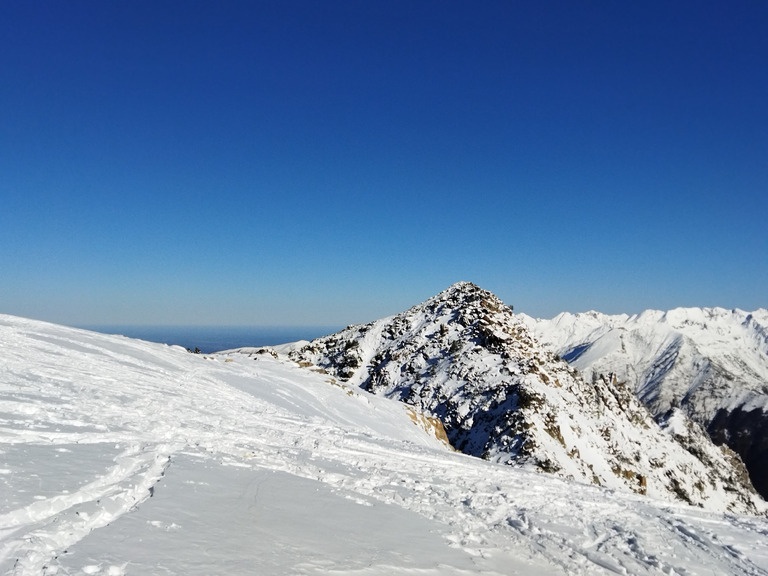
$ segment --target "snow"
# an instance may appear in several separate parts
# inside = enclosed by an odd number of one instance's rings
[[[727,444],[741,456],[754,486],[768,499],[768,478],[766,434],[768,427],[768,312],[762,308],[749,313],[739,309],[709,308],[677,308],[666,312],[650,310],[635,316],[609,316],[593,312],[581,314],[562,314],[550,320],[537,320],[523,315],[519,316],[538,338],[588,377],[595,374],[612,374],[629,385],[657,418],[664,418],[670,410],[679,407],[692,419],[704,428],[718,444]]]
[[[668,418],[664,421],[665,428],[669,433],[674,435],[683,436],[687,434],[687,429],[689,425],[689,421],[682,411],[678,409],[672,411]]]
[[[587,383],[572,368],[539,345],[506,305],[494,295],[470,283],[460,283],[399,314],[364,325],[353,326],[301,346],[282,348],[300,365],[328,373],[353,386],[403,402],[417,410],[440,420],[452,445],[467,454],[515,466],[544,471],[569,479],[699,505],[713,511],[753,514],[767,512],[766,504],[755,492],[740,462],[713,444],[701,427],[686,425],[679,439],[663,431],[631,391],[610,378],[594,378]],[[593,320],[604,321],[599,313],[590,313]]]
[[[350,575],[585,574],[768,574],[768,522],[764,518],[718,514],[494,464],[454,452],[412,421],[404,405],[333,383],[329,377],[267,354],[195,355],[181,349],[0,315],[0,574],[26,575],[55,574],[346,574]]]
[[[738,309],[728,310],[721,308],[678,308],[665,312],[649,310],[632,317],[624,315],[610,316],[592,312],[581,314],[562,314],[550,320],[535,319],[522,315],[517,315],[541,340],[566,357],[571,350],[586,348],[585,352],[568,361],[588,376],[592,373],[613,373],[629,382],[655,413],[661,413],[680,403],[684,403],[689,414],[704,425],[722,408],[731,411],[737,408],[768,410],[766,383],[768,379],[768,311],[760,309],[750,313]]]

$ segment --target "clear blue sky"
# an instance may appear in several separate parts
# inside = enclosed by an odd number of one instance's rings
[[[346,325],[397,313],[460,280],[471,280],[535,317],[593,309],[614,313],[687,306],[768,307],[768,2],[574,2],[365,0],[245,2],[8,0],[0,3],[0,312],[71,324],[157,324]]]

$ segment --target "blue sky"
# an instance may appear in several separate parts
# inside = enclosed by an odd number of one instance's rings
[[[342,1],[218,2],[13,0],[0,5],[0,312],[71,324],[160,324],[341,325],[368,321],[406,309],[460,280],[474,281],[525,313],[546,318],[562,311],[635,312],[681,306],[767,307],[768,295],[768,2],[684,2]]]

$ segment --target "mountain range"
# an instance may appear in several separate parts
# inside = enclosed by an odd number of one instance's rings
[[[715,443],[729,446],[741,456],[749,471],[753,484],[764,497],[768,497],[768,310],[762,309],[751,312],[718,308],[679,308],[665,312],[652,310],[635,315],[606,315],[595,312],[577,314],[563,313],[550,320],[540,320],[518,315],[535,336],[588,378],[611,374],[628,386],[660,421],[673,411],[682,411],[706,430]]]

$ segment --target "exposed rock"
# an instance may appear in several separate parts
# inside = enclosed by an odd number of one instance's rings
[[[405,402],[424,414],[439,418],[453,447],[466,453],[515,466],[525,466],[564,477],[725,511],[761,513],[767,509],[746,478],[737,472],[732,456],[713,446],[700,428],[691,428],[682,444],[661,429],[631,389],[610,374],[594,374],[585,382],[579,372],[539,344],[510,308],[492,294],[464,281],[401,314],[365,325],[351,326],[340,332],[294,348],[289,354],[294,361],[320,368],[351,385]],[[684,418],[681,412],[675,422]]]

